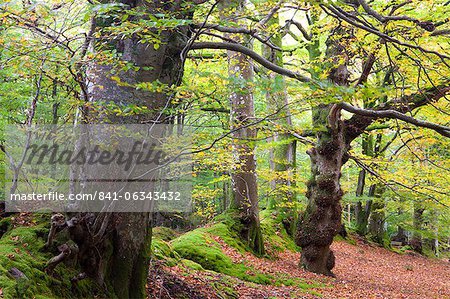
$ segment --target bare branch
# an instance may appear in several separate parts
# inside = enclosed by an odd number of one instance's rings
[[[268,69],[273,71],[277,73],[297,80],[303,82],[312,82],[311,78],[309,78],[297,72],[292,71],[281,67],[275,64],[264,58],[255,52],[248,48],[239,44],[230,43],[210,42],[198,42],[191,45],[190,50],[201,49],[215,49],[228,50],[232,51],[239,52],[248,56],[260,64]]]
[[[375,57],[374,53],[370,53],[369,56],[365,62],[364,61],[363,69],[362,73],[360,77],[355,85],[356,86],[366,83],[368,79],[368,77],[372,69],[373,65],[375,62]]]
[[[366,12],[382,23],[385,23],[391,20],[404,20],[413,22],[417,22],[418,21],[414,19],[406,16],[394,16],[388,15],[390,16],[384,16],[380,14],[376,11],[371,8],[365,0],[358,0],[359,4],[363,7]]]
[[[280,0],[269,12],[258,24],[261,26],[264,26],[275,14],[280,8],[284,1],[282,0]]]
[[[450,56],[443,54],[433,50],[429,50],[417,45],[410,44],[399,40],[379,31],[373,27],[369,27],[360,20],[354,16],[350,15],[339,7],[332,5],[322,5],[321,6],[324,11],[330,15],[336,18],[347,22],[348,23],[366,31],[374,34],[382,38],[386,41],[388,41],[399,45],[418,50],[424,53],[434,54],[434,55],[438,56],[445,65],[450,66],[446,61],[446,60],[450,59]]]
[[[450,127],[437,124],[425,121],[420,120],[415,118],[399,112],[395,110],[376,110],[366,109],[355,107],[347,103],[339,103],[340,107],[345,110],[352,113],[373,118],[383,118],[398,119],[403,121],[417,126],[431,129],[444,136],[450,138]]]
[[[440,30],[436,30],[429,35],[433,36],[449,35],[450,35],[450,29],[444,29]]]
[[[298,22],[291,19],[286,21],[287,24],[292,24],[296,26],[297,28],[302,34],[305,39],[309,41],[312,39],[312,35],[308,33],[304,27]]]
[[[405,96],[399,99],[397,98],[387,102],[377,108],[378,111],[387,110],[394,110],[401,113],[404,113],[412,111],[417,108],[437,101],[446,95],[450,91],[450,87],[448,81],[444,84],[423,90],[420,90],[416,93]],[[355,114],[349,119],[345,120],[346,132],[345,131],[346,138],[346,142],[349,143],[363,133],[369,125],[371,125],[376,118],[359,114]]]
[[[250,29],[239,27],[227,27],[214,24],[207,24],[203,26],[202,26],[198,24],[194,24],[194,27],[199,28],[210,29],[215,30],[226,33],[242,34],[246,34],[251,36],[255,38],[262,43],[267,45],[273,49],[280,51],[284,50],[280,48],[275,46],[271,43],[269,41],[270,38],[268,38],[258,35],[256,29]]]

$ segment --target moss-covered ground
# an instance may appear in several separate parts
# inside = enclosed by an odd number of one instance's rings
[[[51,298],[93,298],[97,292],[97,288],[92,281],[88,279],[80,281],[76,288],[72,288],[70,278],[78,274],[77,270],[72,267],[67,267],[63,263],[57,266],[53,275],[48,275],[44,270],[46,263],[54,255],[50,252],[44,251],[44,246],[49,227],[50,214],[35,214],[26,226],[14,225],[14,217],[21,217],[17,214],[11,217],[3,218],[0,222],[0,226],[6,228],[4,233],[0,239],[0,286],[3,298],[13,299],[22,298],[34,298],[38,299]],[[26,278],[16,279],[11,276],[9,272],[12,268],[16,268],[25,274]]]
[[[237,234],[239,224],[235,222],[233,214],[225,214],[216,218],[214,222],[206,226],[193,230],[174,238],[163,238],[167,235],[173,236],[177,233],[170,233],[167,228],[156,228],[153,236],[152,245],[155,259],[163,260],[169,268],[176,265],[186,268],[188,272],[192,270],[224,274],[231,279],[237,279],[249,284],[281,286],[294,286],[299,289],[310,290],[321,286],[321,284],[312,284],[302,279],[283,275],[268,274],[256,269],[243,258],[241,262],[237,262],[224,247],[226,246],[244,257],[250,250],[240,239]],[[299,249],[283,227],[280,216],[276,212],[264,211],[261,215],[261,226],[265,240],[265,245],[268,250],[266,256],[259,258],[276,259],[277,253],[287,250],[298,251]],[[234,298],[234,292],[232,287],[222,279],[213,283],[214,287],[230,295],[225,298]]]
[[[152,250],[153,258],[162,262],[168,267],[178,266],[189,271],[200,271],[207,277],[216,277],[220,272],[220,279],[216,279],[211,283],[211,287],[221,293],[227,298],[237,298],[237,293],[233,286],[243,282],[250,285],[294,286],[301,289],[310,289],[315,286],[301,279],[280,274],[269,274],[257,269],[243,258],[240,262],[223,248],[231,248],[236,254],[244,256],[249,254],[250,250],[238,237],[239,225],[235,220],[235,215],[229,213],[217,217],[215,221],[204,227],[198,228],[183,234],[164,227],[153,228],[152,239]],[[99,287],[89,279],[81,280],[76,287],[72,286],[70,279],[79,273],[76,263],[58,265],[52,275],[45,273],[46,262],[57,253],[56,246],[60,240],[56,240],[52,250],[43,250],[48,232],[50,214],[38,214],[28,215],[27,225],[20,225],[14,217],[22,217],[16,214],[0,220],[1,235],[0,240],[0,280],[1,298],[103,298]],[[277,253],[288,250],[295,252],[298,248],[286,232],[282,224],[280,216],[274,212],[262,211],[261,216],[261,226],[265,239],[265,245],[268,250],[266,256],[260,258],[272,260],[276,258]],[[7,271],[15,267],[25,274],[26,278],[20,279],[13,278]]]

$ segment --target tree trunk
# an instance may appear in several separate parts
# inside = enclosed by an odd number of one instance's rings
[[[355,228],[356,232],[361,236],[365,236],[367,233],[368,222],[372,203],[371,200],[366,201],[364,208],[361,201],[358,201],[355,206],[356,230]],[[364,192],[365,180],[366,171],[362,168],[359,173],[358,179],[358,183],[356,192],[356,196],[359,197],[363,196]]]
[[[372,200],[367,200],[364,207],[362,202],[360,201],[357,202],[355,207],[356,225],[356,232],[361,236],[366,236],[368,229],[368,223],[372,205]],[[362,152],[364,155],[373,156],[373,146],[372,137],[366,134],[364,134],[362,138]],[[364,191],[366,175],[366,169],[361,169],[359,173],[356,193],[356,197],[361,197],[364,195]]]
[[[356,225],[356,233],[361,236],[365,236],[367,234],[368,230],[369,218],[372,207],[372,202],[371,200],[367,200],[364,207],[363,208],[362,203],[361,201],[357,202],[356,207],[355,205]]]
[[[308,206],[300,218],[297,230],[296,243],[302,247],[302,252],[300,264],[309,271],[327,275],[334,275],[331,271],[335,264],[335,258],[330,246],[341,227],[341,216],[342,210],[340,202],[343,194],[340,184],[341,168],[347,159],[346,155],[347,145],[344,134],[344,125],[341,119],[341,111],[338,105],[332,104],[321,104],[313,108],[313,127],[316,133],[317,139],[315,146],[307,151],[311,161],[311,177],[307,185]],[[326,55],[332,60],[333,64],[328,76],[330,81],[337,85],[347,85],[349,74],[346,64],[348,57],[345,48],[345,44],[350,37],[343,27],[339,26],[333,30],[331,37],[327,42],[327,48]],[[317,57],[317,47],[312,43],[309,52],[311,57]]]
[[[384,226],[385,222],[385,215],[384,211],[385,205],[384,201],[382,197],[384,190],[383,186],[377,184],[373,184],[369,191],[369,196],[374,197],[369,222],[369,230],[370,238],[374,241],[380,244],[385,245],[384,243],[386,235]]]
[[[308,183],[307,195],[309,202],[305,212],[300,217],[296,239],[297,244],[302,247],[301,265],[309,271],[332,276],[331,270],[335,263],[335,258],[330,246],[341,225],[341,207],[340,203],[343,193],[339,182],[344,155],[346,149],[345,145],[340,117],[340,110],[334,105],[321,105],[314,109],[313,122],[316,128],[322,124],[328,124],[317,134],[318,140],[316,145],[308,151],[311,161],[311,178]]]
[[[259,255],[264,254],[264,247],[260,225],[258,199],[255,148],[255,140],[257,133],[256,128],[246,125],[254,120],[255,116],[253,96],[250,83],[253,79],[253,68],[248,57],[243,54],[238,52],[228,51],[228,72],[232,82],[237,82],[236,86],[232,86],[230,93],[231,115],[231,130],[238,129],[232,134],[233,144],[234,167],[231,175],[234,199],[232,207],[238,210],[241,226],[240,234],[254,252]],[[243,10],[243,2],[230,0],[222,3],[222,13],[231,12],[235,14]],[[231,15],[230,20],[237,22],[236,15]],[[238,39],[238,37],[232,36],[228,37]]]
[[[268,78],[271,82],[270,87],[266,94],[267,105],[271,113],[277,113],[274,122],[281,129],[280,132],[274,132],[273,139],[277,144],[271,151],[271,159],[270,161],[271,171],[275,174],[276,178],[271,186],[274,191],[269,199],[268,209],[272,209],[281,206],[280,211],[284,212],[289,227],[287,230],[292,236],[295,232],[297,216],[297,212],[294,205],[285,204],[292,203],[296,197],[295,186],[296,148],[296,142],[288,131],[292,124],[291,116],[285,81],[282,75],[271,73]],[[263,45],[263,53],[266,59],[277,65],[283,67],[283,53],[267,45]],[[282,48],[282,38],[281,34],[276,34],[271,41],[274,47]],[[276,14],[268,21],[267,26],[278,25],[279,21],[278,13]]]
[[[423,223],[423,213],[425,209],[422,207],[420,203],[416,202],[415,204],[414,202],[413,223],[413,228],[414,228],[411,240],[410,241],[410,245],[415,252],[421,253],[423,252],[422,235],[420,231],[421,231]]]
[[[151,112],[145,114],[126,117],[109,116],[98,119],[98,111],[92,111],[85,115],[85,120],[91,123],[106,121],[108,117],[110,122],[126,124],[147,122],[151,120],[161,122],[165,122],[163,110],[169,105],[170,98],[166,93],[149,91],[144,89],[135,89],[136,84],[147,82],[151,83],[157,80],[163,84],[170,86],[178,83],[182,75],[183,68],[180,53],[187,41],[189,31],[184,27],[179,27],[175,30],[162,30],[158,35],[161,40],[159,47],[146,43],[141,43],[141,39],[136,36],[113,40],[108,40],[107,35],[103,38],[106,44],[102,44],[103,48],[113,49],[122,54],[122,60],[139,68],[132,70],[124,71],[113,66],[100,63],[93,63],[87,66],[87,83],[89,102],[99,102],[114,103],[118,105],[131,104],[147,107]],[[78,221],[76,225],[70,229],[71,237],[80,249],[80,263],[84,271],[102,285],[106,287],[112,298],[146,298],[145,286],[148,272],[150,254],[151,232],[150,214],[143,213],[97,213],[79,214],[74,216]],[[168,5],[161,2],[139,2],[138,6],[143,6],[146,13],[150,14],[179,10],[177,0]],[[118,84],[117,80],[112,80],[111,76],[116,76],[127,85]],[[97,27],[102,27],[105,21],[98,20]],[[93,42],[92,46],[95,50],[101,44]],[[126,6],[125,11],[135,7],[131,6]],[[113,75],[112,70],[118,71]],[[128,5],[130,1],[123,1]],[[102,225],[93,225],[97,223]]]

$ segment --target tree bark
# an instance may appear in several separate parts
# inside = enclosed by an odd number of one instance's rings
[[[255,253],[260,255],[264,253],[264,247],[260,225],[258,199],[255,148],[255,140],[257,133],[256,128],[245,125],[255,118],[253,95],[250,84],[253,79],[253,68],[249,58],[245,55],[238,52],[228,51],[228,70],[231,81],[237,83],[232,89],[230,94],[231,114],[231,130],[238,128],[232,135],[233,142],[232,144],[233,148],[234,166],[231,174],[234,198],[232,207],[238,210],[241,224],[240,232],[241,236]],[[236,13],[242,10],[244,2],[231,0],[222,3],[222,12],[231,11],[233,12],[230,18],[233,21],[238,21]],[[237,37],[229,36],[229,38],[240,39]]]
[[[313,122],[316,127],[322,124],[328,124],[317,134],[318,140],[316,145],[308,151],[311,161],[311,178],[308,183],[307,196],[309,200],[306,210],[300,218],[296,240],[297,244],[302,247],[301,266],[312,272],[328,275],[332,275],[331,271],[335,263],[335,258],[330,246],[341,225],[341,207],[340,203],[343,193],[339,182],[344,155],[346,149],[340,117],[340,110],[334,105],[321,105],[314,109]]]
[[[413,226],[414,230],[410,241],[410,245],[415,252],[421,253],[423,252],[422,235],[420,231],[421,231],[423,223],[423,214],[425,210],[422,206],[421,203],[416,202],[414,205],[413,220]]]
[[[356,231],[359,235],[364,236],[368,233],[368,226],[369,218],[372,206],[372,200],[367,200],[364,207],[362,202],[360,201],[357,202],[355,207],[356,225]],[[369,156],[373,156],[373,140],[372,136],[365,134],[362,137],[362,154]],[[361,169],[359,173],[356,194],[357,197],[362,197],[364,194],[365,181],[366,177],[366,173],[365,169]]]
[[[374,241],[382,245],[388,245],[384,243],[386,235],[384,225],[385,223],[385,211],[384,213],[385,204],[382,195],[384,191],[384,186],[377,184],[373,184],[369,191],[369,196],[374,198],[373,200],[369,222],[368,230],[370,235],[370,238]]]
[[[334,237],[341,228],[341,218],[342,208],[340,203],[343,193],[340,184],[341,168],[347,159],[346,155],[347,145],[344,134],[344,124],[341,118],[341,110],[337,104],[321,104],[313,108],[313,127],[316,132],[317,140],[313,148],[307,151],[311,161],[311,177],[307,185],[308,205],[304,213],[300,216],[296,238],[296,243],[303,248],[300,262],[301,266],[310,271],[321,274],[335,276],[331,271],[335,264],[335,257],[330,247]],[[348,58],[344,44],[350,36],[339,25],[328,40],[326,55],[334,62],[328,76],[330,81],[337,85],[347,85],[349,75],[346,64]],[[317,57],[317,48],[311,45],[310,56]],[[335,35],[340,36],[338,40]]]
[[[186,27],[179,26],[174,30],[164,30],[157,33],[161,40],[158,48],[148,43],[141,43],[141,39],[136,36],[113,40],[108,40],[107,35],[91,45],[94,50],[100,45],[116,51],[122,54],[122,61],[129,63],[139,69],[125,71],[119,68],[113,75],[114,66],[100,63],[92,63],[87,66],[87,79],[88,97],[90,102],[99,102],[114,103],[118,105],[131,104],[148,107],[150,113],[125,117],[110,116],[98,118],[98,112],[86,110],[85,121],[89,123],[104,122],[107,117],[109,122],[126,124],[139,123],[151,121],[165,122],[164,108],[169,106],[169,96],[163,92],[153,92],[135,87],[138,83],[158,81],[169,86],[177,84],[182,75],[183,66],[180,56],[180,52],[187,43],[188,31]],[[150,213],[79,213],[73,217],[77,220],[75,225],[69,228],[71,236],[80,249],[79,258],[83,270],[101,285],[105,286],[111,297],[125,298],[146,298],[145,286],[148,272],[150,254],[151,232]],[[126,10],[141,6],[148,14],[179,11],[179,4],[177,0],[167,5],[162,2],[137,2],[123,1]],[[111,76],[118,76],[125,85],[112,80]],[[103,26],[99,20],[97,27]],[[183,17],[190,17],[188,12]],[[100,44],[102,40],[107,43]]]
[[[296,150],[296,142],[287,131],[292,125],[291,115],[285,80],[281,75],[274,73],[270,73],[268,78],[271,82],[271,86],[267,91],[266,95],[267,105],[270,111],[274,113],[277,112],[276,118],[273,122],[280,128],[280,132],[274,132],[273,140],[277,143],[275,147],[271,149],[270,162],[271,171],[275,174],[276,178],[271,185],[274,191],[272,196],[269,199],[268,208],[271,209],[281,206],[280,210],[285,214],[286,223],[288,224],[287,230],[292,236],[295,232],[297,216],[297,212],[294,205],[290,205],[285,203],[291,203],[296,199],[295,184]],[[280,51],[268,45],[263,45],[263,56],[271,62],[283,68],[283,53]],[[278,48],[282,48],[282,35],[279,33],[271,38],[272,45]],[[276,14],[267,22],[267,26],[278,25],[279,21],[278,13],[274,13]]]

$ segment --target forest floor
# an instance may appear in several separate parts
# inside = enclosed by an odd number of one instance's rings
[[[318,275],[304,271],[297,265],[301,255],[292,240],[287,237],[280,224],[266,214],[263,219],[261,227],[265,230],[267,257],[259,258],[248,252],[233,236],[232,232],[224,221],[215,223],[181,234],[170,229],[160,227],[153,230],[152,250],[153,254],[148,281],[148,298],[175,299],[208,299],[241,298],[245,299],[306,298],[385,298],[450,299],[450,260],[446,259],[430,259],[408,251],[401,254],[380,247],[352,235],[346,240],[336,240],[332,246],[336,257],[335,278]],[[35,215],[21,214],[0,220],[0,271],[0,298],[35,298],[27,295],[40,295],[39,298],[105,298],[93,294],[96,285],[88,280],[82,281],[74,293],[68,294],[66,289],[70,289],[70,278],[80,272],[61,264],[55,270],[56,277],[51,278],[42,270],[53,253],[42,251],[48,232],[48,217],[44,215]],[[17,296],[20,284],[7,275],[7,269],[16,267],[25,273],[29,279],[25,286],[30,289],[23,296]]]
[[[258,258],[249,253],[241,253],[215,236],[215,241],[219,242],[222,247],[222,251],[232,259],[233,263],[242,263],[251,267],[260,272],[276,277],[278,282],[273,284],[256,284],[233,277],[211,271],[189,269],[179,265],[171,267],[162,266],[153,268],[148,281],[153,286],[148,298],[173,298],[165,295],[173,291],[174,287],[188,289],[189,298],[247,298],[251,299],[264,298],[421,298],[450,298],[450,260],[431,259],[412,253],[399,254],[359,240],[353,245],[344,241],[335,241],[332,246],[336,256],[335,278],[312,274],[298,267],[300,253],[287,250],[278,254],[278,259]],[[172,281],[170,285],[166,285],[168,281]]]

